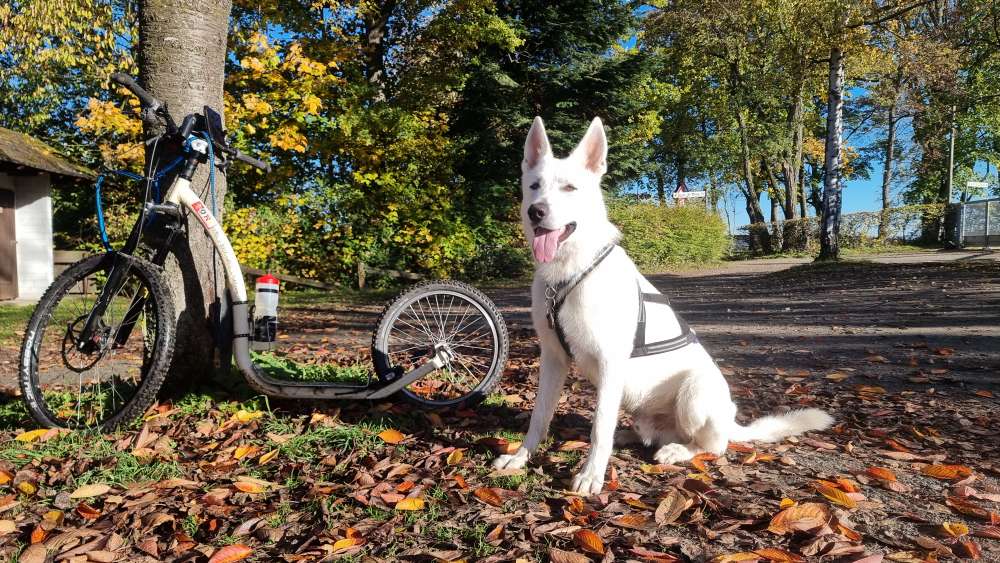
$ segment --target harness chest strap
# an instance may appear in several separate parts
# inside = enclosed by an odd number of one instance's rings
[[[677,350],[698,341],[696,334],[682,318],[675,313],[681,332],[677,337],[646,344],[646,316],[645,303],[650,302],[669,305],[669,299],[664,295],[656,293],[644,293],[641,284],[637,279],[639,310],[633,344],[632,358],[659,354]],[[566,298],[578,284],[597,267],[611,252],[616,247],[612,244],[602,249],[589,267],[575,277],[553,286],[546,286],[547,318],[549,326],[555,331],[558,339],[567,356],[573,357],[559,319],[559,313]],[[561,296],[558,294],[565,288]]]

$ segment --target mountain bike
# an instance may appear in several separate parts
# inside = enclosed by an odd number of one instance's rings
[[[497,385],[507,359],[509,342],[506,326],[494,303],[478,289],[458,281],[442,280],[420,283],[403,292],[384,307],[372,337],[371,352],[374,370],[364,380],[344,382],[287,380],[273,377],[255,363],[251,348],[256,339],[273,339],[273,327],[251,327],[251,311],[242,269],[230,242],[214,213],[214,171],[238,160],[269,174],[270,164],[242,153],[228,144],[220,113],[207,106],[176,123],[165,105],[142,88],[131,77],[118,73],[110,78],[140,98],[142,111],[162,124],[164,131],[146,143],[151,147],[146,176],[131,175],[145,184],[142,207],[123,247],[115,251],[108,242],[100,196],[101,179],[97,184],[98,221],[105,252],[79,261],[61,273],[44,293],[27,326],[20,355],[19,382],[25,404],[33,418],[42,426],[110,430],[143,414],[151,407],[170,369],[177,329],[174,307],[163,267],[178,237],[185,237],[186,215],[192,213],[213,244],[223,266],[232,321],[232,350],[236,366],[252,389],[272,397],[320,399],[382,399],[398,393],[411,402],[429,408],[476,405]],[[208,206],[191,187],[196,170],[203,165],[210,166],[211,201]],[[161,193],[160,182],[168,179],[169,187]]]

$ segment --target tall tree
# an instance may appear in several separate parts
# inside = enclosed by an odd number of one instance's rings
[[[205,104],[222,112],[224,71],[231,0],[206,0],[193,4],[184,0],[143,0],[140,5],[139,56],[140,82],[156,97],[167,104],[172,114],[178,119],[190,113],[201,112]],[[180,238],[166,267],[166,274],[171,287],[178,319],[177,340],[172,371],[186,378],[199,378],[211,373],[217,365],[228,370],[229,358],[213,352],[229,349],[228,331],[214,331],[213,327],[223,327],[220,317],[224,312],[226,284],[221,262],[216,256],[211,241],[196,218],[189,215],[187,219],[187,237]],[[191,185],[215,210],[221,221],[222,203],[226,190],[225,174],[217,173],[213,192],[208,185],[209,171],[207,166],[201,166]],[[147,123],[147,135],[159,133],[157,123]]]
[[[818,260],[835,260],[839,258],[839,240],[842,204],[841,163],[843,128],[844,58],[843,48],[835,43],[830,50],[827,122],[827,133],[824,156],[823,210],[820,231],[820,252]]]

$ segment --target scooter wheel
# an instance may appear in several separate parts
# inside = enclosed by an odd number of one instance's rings
[[[482,292],[467,284],[450,280],[425,281],[406,290],[389,303],[382,312],[372,343],[372,355],[376,373],[380,375],[405,373],[415,369],[431,358],[442,348],[446,349],[449,360],[443,367],[411,383],[400,391],[408,400],[423,407],[440,408],[476,404],[483,400],[498,383],[506,364],[509,348],[508,332],[502,317],[494,303]]]

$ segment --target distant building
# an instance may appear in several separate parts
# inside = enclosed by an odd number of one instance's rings
[[[50,147],[33,137],[0,127],[0,299],[38,299],[52,281],[54,270],[51,192],[53,181],[60,186],[74,183],[79,180],[93,178],[93,173],[82,167],[71,163],[59,155]]]

